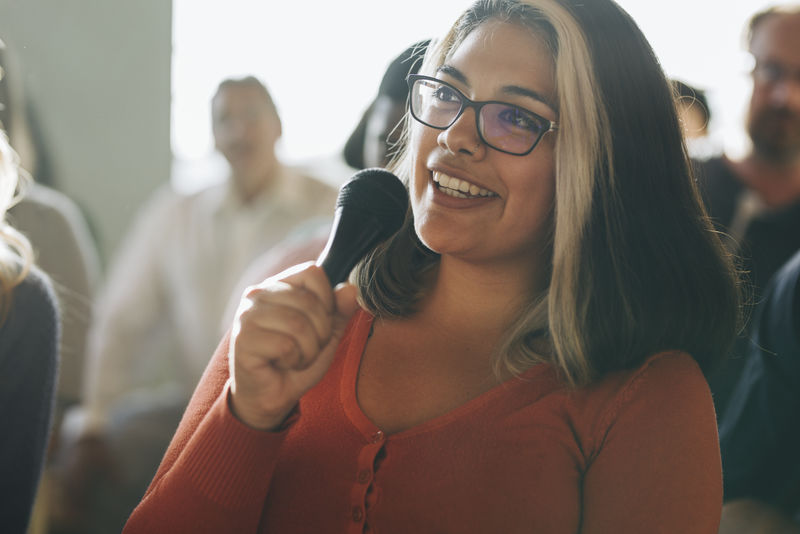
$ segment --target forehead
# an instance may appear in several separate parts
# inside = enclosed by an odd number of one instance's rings
[[[222,88],[214,97],[212,103],[212,108],[215,113],[221,112],[239,107],[248,107],[259,104],[264,105],[268,105],[267,100],[261,88],[250,85],[243,84],[239,85],[229,85]]]
[[[757,25],[752,36],[750,51],[757,59],[776,61],[800,67],[800,13],[796,14],[778,14],[767,17]]]
[[[555,101],[554,60],[552,54],[542,38],[533,30],[520,24],[494,20],[490,20],[478,26],[450,51],[445,63],[454,66],[464,73],[471,85],[518,86],[528,88]]]

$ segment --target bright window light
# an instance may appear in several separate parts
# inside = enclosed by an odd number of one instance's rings
[[[426,38],[440,36],[470,0],[406,0],[398,3],[376,0],[312,0],[308,2],[253,2],[249,0],[173,0],[172,125],[172,147],[176,162],[174,179],[197,186],[219,174],[224,165],[214,155],[210,124],[209,101],[219,81],[226,77],[252,74],[262,79],[270,90],[282,116],[285,131],[278,152],[287,163],[300,164],[327,159],[339,153],[366,106],[374,96],[387,64],[408,45]],[[742,124],[745,103],[749,95],[748,59],[743,50],[743,26],[750,15],[769,4],[767,0],[728,0],[722,9],[719,3],[688,0],[654,3],[650,0],[620,0],[620,4],[629,11],[648,37],[667,74],[706,90],[713,111],[712,134],[731,151],[743,145]],[[359,83],[342,83],[357,77]]]

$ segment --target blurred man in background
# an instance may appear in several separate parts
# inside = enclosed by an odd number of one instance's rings
[[[700,171],[701,186],[712,216],[721,229],[729,234],[731,250],[740,256],[753,290],[751,302],[758,305],[752,321],[736,346],[728,367],[710,379],[719,414],[725,497],[720,534],[768,533],[800,533],[800,463],[797,452],[800,411],[797,393],[798,382],[797,319],[797,252],[800,248],[800,5],[772,8],[755,15],[749,24],[748,45],[754,60],[752,93],[746,124],[753,149],[739,162],[724,158],[710,159]],[[775,277],[782,264],[787,266]]]
[[[742,259],[742,268],[752,286],[751,302],[756,303],[771,277],[800,247],[800,126],[800,6],[770,9],[753,17],[749,26],[748,45],[754,59],[753,86],[747,117],[747,129],[753,147],[743,159],[735,161],[724,156],[710,159],[700,164],[698,179],[710,214],[719,229],[726,234],[729,248]],[[733,385],[738,378],[748,343],[746,331],[737,345],[729,362],[711,381],[719,416],[723,414]]]
[[[66,422],[65,431],[78,445],[64,450],[66,521],[90,532],[118,532],[148,485],[193,390],[222,335],[224,309],[243,270],[259,255],[305,225],[330,224],[337,192],[331,187],[280,164],[274,147],[281,135],[281,119],[266,87],[254,77],[223,80],[212,100],[212,117],[215,145],[231,166],[228,180],[190,195],[179,194],[164,186],[140,213],[111,266],[92,329],[86,374],[85,405]]]

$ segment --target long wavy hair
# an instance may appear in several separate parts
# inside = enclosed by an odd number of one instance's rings
[[[702,205],[688,161],[671,88],[648,42],[629,15],[611,0],[478,0],[462,14],[443,39],[430,48],[420,72],[432,74],[473,30],[490,19],[521,25],[540,36],[552,52],[558,97],[559,127],[555,144],[555,174],[556,188],[548,289],[531,297],[507,332],[495,355],[497,371],[515,375],[537,363],[549,362],[559,369],[566,383],[581,387],[612,370],[634,367],[655,352],[676,349],[690,353],[707,374],[726,354],[741,322],[737,271],[714,231]],[[426,292],[427,273],[440,258],[421,244],[414,231],[413,215],[409,210],[402,230],[363,260],[353,275],[365,307],[378,317],[399,317],[413,314]],[[401,152],[391,168],[407,183],[411,172],[408,151]]]
[[[0,128],[0,325],[4,322],[12,303],[13,289],[23,281],[27,275],[33,262],[33,255],[31,247],[27,238],[16,230],[7,222],[6,217],[7,210],[16,202],[21,181],[25,183],[25,175],[20,173],[17,155],[11,147],[4,131]]]

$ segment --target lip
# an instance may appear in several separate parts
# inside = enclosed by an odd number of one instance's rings
[[[444,174],[470,183],[487,190],[497,193],[490,187],[489,187],[460,170],[439,164],[438,164],[427,167],[431,177],[431,182],[433,182],[432,175],[436,172]]]
[[[429,170],[428,184],[432,193],[432,201],[437,205],[448,208],[461,209],[467,209],[482,206],[490,202],[499,198],[499,196],[479,197],[460,198],[449,195],[440,190],[437,183],[433,179],[433,172],[438,172],[446,174],[453,177],[468,181],[476,185],[480,185],[477,182],[469,180],[462,174],[446,171],[439,167]]]
[[[435,183],[431,181],[432,189],[433,193],[432,198],[434,204],[440,206],[447,208],[460,209],[466,209],[481,206],[498,197],[466,198],[457,198],[444,193],[435,187]]]

